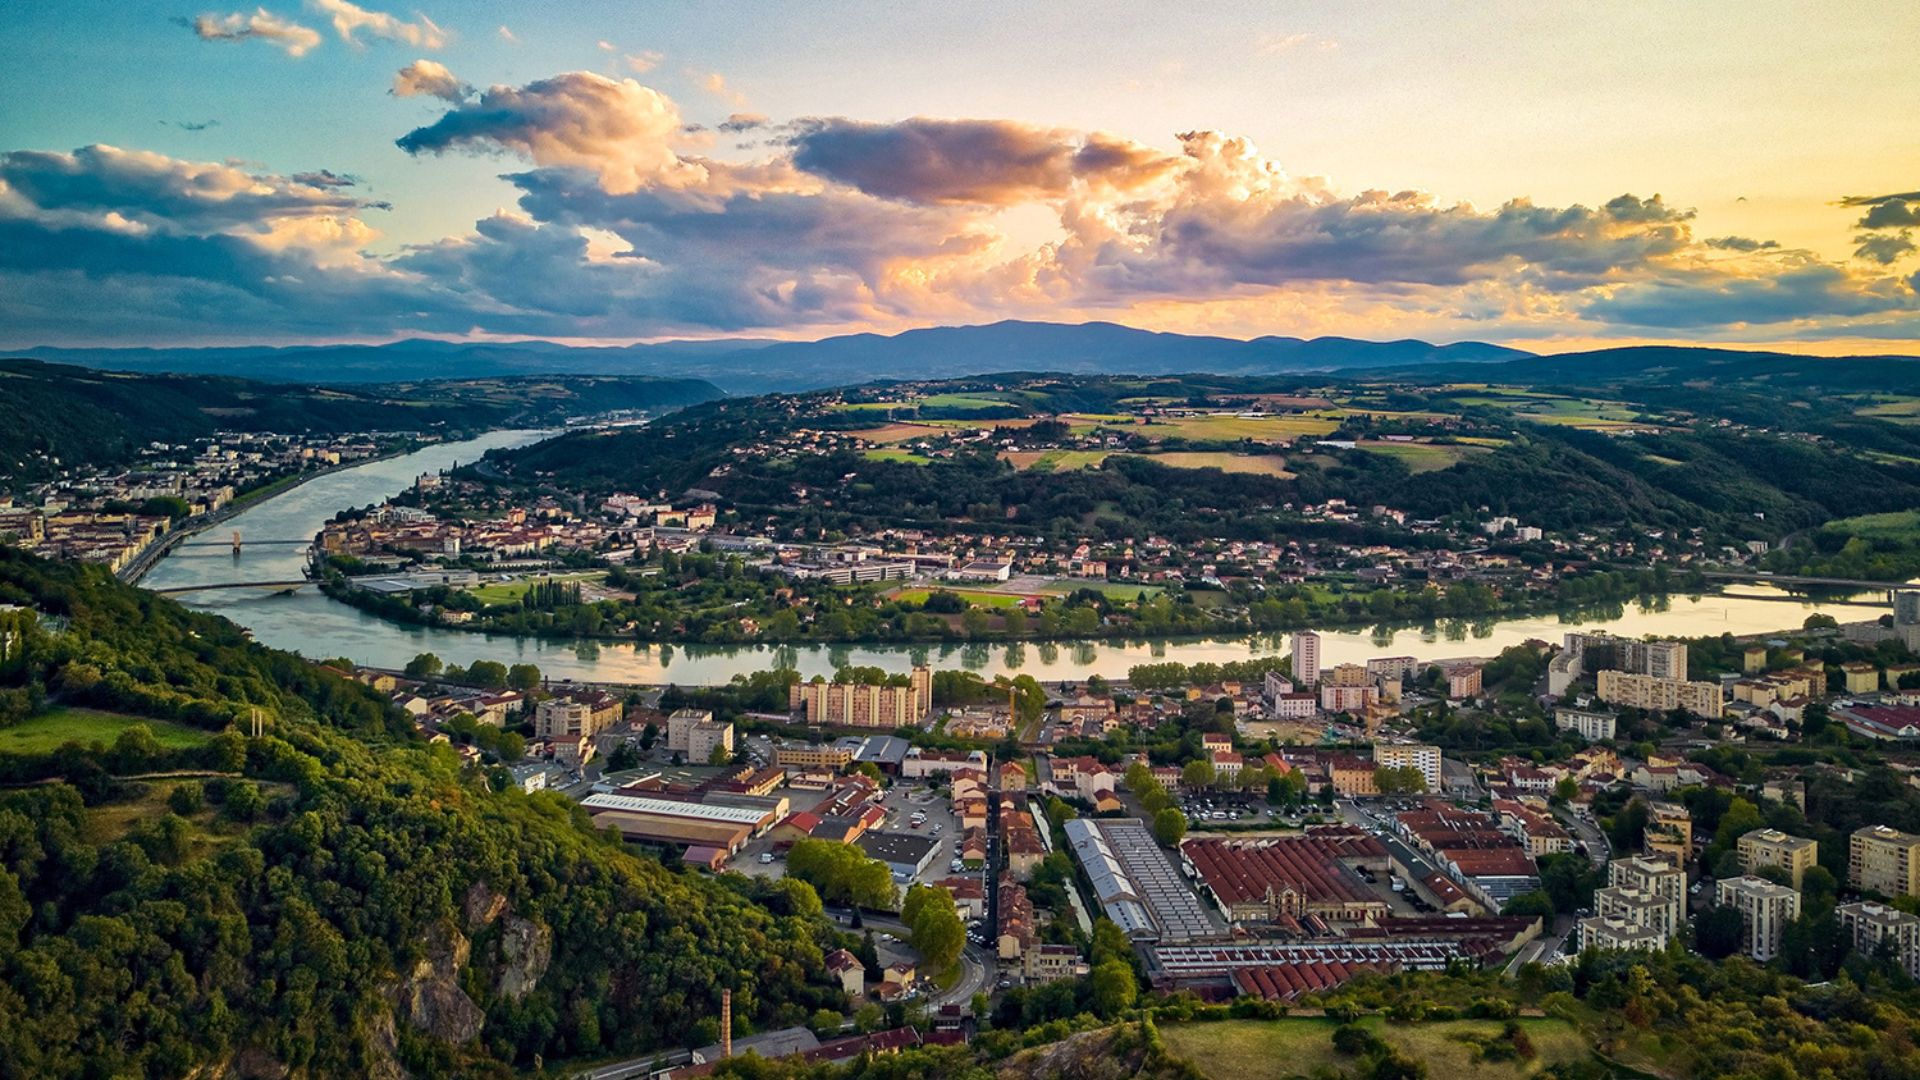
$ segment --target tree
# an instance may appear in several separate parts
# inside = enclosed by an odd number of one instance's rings
[[[438,656],[430,652],[424,652],[417,655],[408,662],[403,670],[406,676],[417,679],[428,678],[440,674],[444,668],[444,663]]]
[[[731,756],[725,746],[717,743],[710,752],[707,762],[708,765],[715,766],[725,765],[730,760]]]
[[[1182,770],[1182,785],[1190,790],[1208,787],[1215,781],[1215,769],[1211,761],[1201,759],[1187,763]]]
[[[1093,1011],[1102,1018],[1110,1019],[1132,1008],[1137,996],[1137,980],[1132,966],[1126,960],[1114,959],[1095,965],[1090,976],[1090,995]]]
[[[1153,819],[1153,828],[1156,839],[1164,846],[1171,848],[1176,847],[1185,836],[1187,829],[1187,820],[1185,814],[1177,808],[1168,807],[1157,812]]]
[[[509,668],[507,674],[507,685],[515,690],[530,691],[541,685],[542,673],[537,665],[529,663],[516,663]]]
[[[870,858],[858,847],[834,841],[807,838],[795,842],[789,852],[787,863],[788,874],[811,884],[824,902],[870,908],[890,908],[897,893],[887,864]]]
[[[813,1012],[808,1025],[816,1035],[825,1036],[838,1033],[844,1026],[846,1019],[844,1015],[833,1009],[822,1008]]]
[[[1551,921],[1556,913],[1554,901],[1544,890],[1535,890],[1514,896],[1500,912],[1505,916],[1537,916]]]
[[[622,741],[609,756],[606,768],[607,772],[619,772],[640,767],[642,760],[640,753],[632,744]]]
[[[492,689],[502,689],[506,687],[508,674],[506,666],[498,661],[482,660],[473,662],[466,670],[465,677],[469,683]]]
[[[1745,941],[1744,923],[1739,911],[1730,905],[1716,905],[1705,912],[1698,918],[1695,929],[1693,945],[1698,952],[1710,959],[1719,960],[1740,951]]]
[[[903,904],[902,918],[912,929],[908,940],[921,955],[923,965],[937,972],[946,970],[958,959],[966,940],[966,933],[949,892],[943,888],[922,886],[909,890],[909,902],[918,895],[919,899],[910,920]]]

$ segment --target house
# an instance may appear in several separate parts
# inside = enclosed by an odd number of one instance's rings
[[[838,980],[843,990],[851,997],[857,998],[864,992],[865,978],[864,966],[854,954],[843,948],[834,950],[825,957],[825,965],[828,972]]]

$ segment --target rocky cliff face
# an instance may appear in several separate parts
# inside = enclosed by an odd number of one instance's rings
[[[534,989],[551,962],[552,942],[551,930],[545,925],[515,916],[509,916],[503,924],[500,942],[500,964],[494,992],[505,998],[518,1000]]]
[[[443,924],[428,932],[427,953],[395,988],[395,1002],[400,1013],[419,1030],[437,1039],[456,1045],[467,1042],[478,1035],[484,1022],[484,1013],[459,986],[458,977],[470,958],[471,941],[455,927]]]

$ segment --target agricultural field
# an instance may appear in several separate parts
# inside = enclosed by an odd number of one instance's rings
[[[85,745],[97,742],[111,745],[121,732],[136,725],[147,725],[161,746],[171,750],[199,746],[210,737],[207,731],[165,721],[76,707],[56,707],[48,712],[8,727],[0,727],[0,753],[39,753],[54,750],[70,741]]]
[[[1231,473],[1246,473],[1292,479],[1296,474],[1288,470],[1286,459],[1278,455],[1255,455],[1224,452],[1185,451],[1139,455],[1147,459],[1173,468],[1196,469],[1218,469]]]
[[[1829,531],[1872,540],[1911,540],[1920,536],[1920,511],[1899,511],[1839,519],[1825,523],[1822,528]]]
[[[1363,441],[1356,444],[1357,449],[1401,460],[1415,474],[1437,471],[1448,468],[1473,456],[1490,452],[1487,448],[1478,446],[1445,444]]]
[[[906,442],[922,438],[933,438],[948,434],[945,429],[930,424],[911,422],[896,422],[873,428],[853,430],[846,433],[869,442],[884,445]],[[968,421],[969,426],[978,422]]]
[[[942,393],[928,396],[917,401],[921,406],[931,408],[984,409],[1004,408],[1012,404],[1007,395],[989,395],[962,393]]]
[[[887,461],[905,464],[922,465],[930,464],[932,459],[912,451],[896,449],[868,449],[862,453],[866,459],[876,461]]]
[[[1338,1024],[1334,1020],[1302,1017],[1267,1021],[1247,1020],[1162,1025],[1160,1031],[1169,1049],[1193,1064],[1209,1080],[1271,1080],[1276,1077],[1317,1075],[1358,1076],[1362,1060],[1335,1052],[1330,1036]],[[1587,1042],[1573,1025],[1555,1019],[1525,1019],[1518,1021],[1536,1051],[1531,1060],[1495,1061],[1477,1060],[1474,1046],[1465,1039],[1498,1036],[1502,1023],[1487,1019],[1388,1025],[1381,1017],[1368,1017],[1358,1022],[1404,1055],[1426,1064],[1431,1076],[1515,1080],[1533,1076],[1552,1066],[1584,1060],[1592,1055]]]
[[[1215,442],[1231,442],[1243,440],[1292,442],[1295,438],[1324,436],[1336,430],[1340,422],[1329,417],[1302,415],[1248,416],[1226,413],[1215,413],[1193,416],[1157,418],[1139,430],[1148,437],[1176,437],[1192,441]]]
[[[1886,400],[1882,400],[1854,409],[1856,415],[1876,418],[1902,424],[1920,424],[1920,397],[1897,397]]]
[[[1004,451],[999,456],[1014,466],[1017,470],[1047,473],[1097,468],[1110,454],[1106,451],[1047,450],[1043,451]]]

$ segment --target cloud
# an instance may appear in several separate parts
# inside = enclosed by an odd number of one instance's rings
[[[1763,241],[1741,236],[1725,236],[1707,239],[1703,241],[1708,247],[1725,250],[1749,253],[1764,250],[1779,249],[1778,241],[1770,240]]]
[[[327,169],[296,173],[292,174],[291,179],[294,183],[319,188],[343,188],[356,186],[360,181],[357,177],[347,174],[337,173]]]
[[[503,24],[497,27],[496,32],[497,36],[503,41],[509,44],[519,44],[519,39],[515,33],[507,26]]]
[[[209,119],[202,121],[165,120],[160,121],[161,124],[178,128],[185,131],[198,133],[220,125],[218,119]]]
[[[628,70],[634,74],[644,74],[653,70],[665,58],[661,52],[648,50],[623,55],[622,60]]]
[[[699,88],[708,94],[735,107],[744,106],[747,102],[746,95],[731,87],[724,76],[718,72],[688,72],[694,77]]]
[[[1855,225],[1859,228],[1869,230],[1907,228],[1920,225],[1920,190],[1876,196],[1851,196],[1840,199],[1840,205],[1847,207],[1867,207],[1867,212]]]
[[[1317,34],[1304,32],[1289,33],[1265,33],[1257,36],[1254,41],[1255,51],[1263,55],[1277,55],[1308,47],[1326,51],[1335,51],[1339,46],[1335,39]]]
[[[1856,257],[1883,265],[1890,265],[1916,250],[1909,231],[1903,230],[1897,233],[1860,234],[1857,238]]]
[[[838,117],[800,121],[792,141],[796,167],[882,197],[929,204],[969,203],[999,205],[1062,197],[1077,184],[1098,184],[1125,192],[1166,174],[1178,161],[1155,150],[1099,133],[1079,135],[1007,121],[912,119],[890,124],[867,123]]]
[[[1775,324],[1821,319],[1848,319],[1920,311],[1920,300],[1911,286],[1893,279],[1858,276],[1831,264],[1801,259],[1769,274],[1741,274],[1705,271],[1672,271],[1616,289],[1586,305],[1585,314],[1607,322],[1665,330],[1695,331],[1733,326]]]
[[[241,11],[221,16],[202,14],[186,24],[204,41],[234,41],[259,40],[280,48],[293,58],[301,57],[321,43],[321,35],[311,28],[276,15],[261,7],[249,15]]]
[[[398,97],[431,96],[455,103],[461,102],[473,94],[473,88],[456,77],[446,66],[430,59],[418,59],[401,69],[395,76],[391,92]]]
[[[729,115],[726,120],[717,125],[717,131],[730,134],[738,134],[759,129],[768,125],[769,119],[762,114],[746,112],[736,112]]]
[[[683,127],[677,107],[664,95],[629,79],[615,80],[590,72],[571,72],[518,87],[496,85],[446,113],[437,122],[411,131],[396,142],[407,154],[442,153],[451,150],[503,150],[521,155],[539,165],[581,168],[597,173],[609,191],[634,191],[645,181],[700,172],[673,152],[672,141]]]
[[[306,0],[313,10],[330,18],[332,26],[343,41],[356,46],[362,44],[356,35],[362,29],[371,36],[415,47],[436,50],[446,46],[449,35],[424,14],[416,13],[416,22],[408,22],[390,14],[368,10],[345,0]]]

